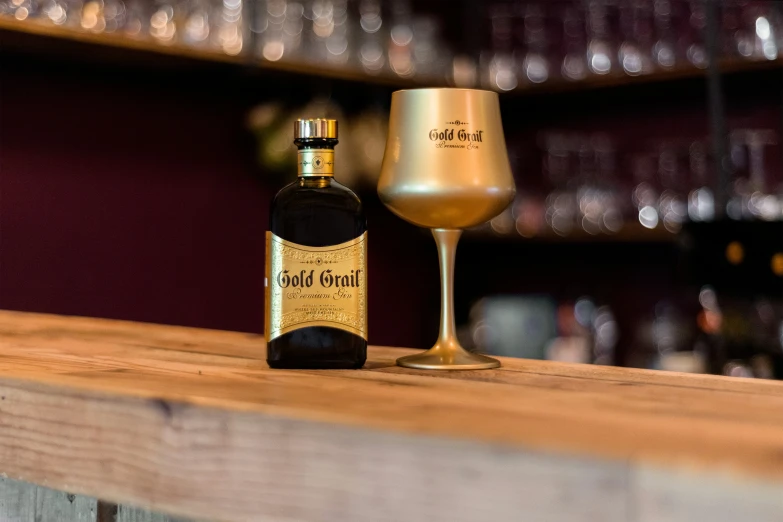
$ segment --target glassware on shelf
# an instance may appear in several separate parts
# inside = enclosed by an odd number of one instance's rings
[[[677,63],[677,53],[676,44],[677,38],[673,23],[673,0],[655,0],[653,3],[653,16],[656,40],[652,47],[652,59],[657,66],[664,69],[673,68]]]
[[[451,52],[449,48],[440,38],[440,23],[434,16],[414,15],[407,2],[397,1],[391,15],[392,22],[387,46],[388,60],[391,69],[394,73],[403,78],[410,78],[417,77],[422,81],[433,81],[437,83],[443,82],[448,76],[446,72],[447,67],[452,63]]]
[[[503,91],[509,91],[515,89],[518,85],[517,65],[514,55],[513,28],[513,17],[512,6],[507,3],[495,3],[489,6],[490,38],[491,44],[490,49],[481,52],[482,85],[486,88]]]
[[[145,3],[140,0],[128,0],[126,7],[126,22],[121,32],[127,37],[134,38],[144,38],[148,31],[149,27],[149,17]]]
[[[0,14],[12,17],[19,21],[22,21],[40,16],[42,7],[38,0],[5,0],[1,5]]]
[[[526,193],[524,189],[520,189],[517,198],[509,210],[507,219],[509,226],[505,227],[510,232],[514,230],[521,236],[527,238],[531,238],[543,235],[546,224],[546,208],[544,199],[539,193]],[[499,233],[504,233],[498,228],[493,224],[493,229]],[[501,219],[506,218],[506,214],[503,214]]]
[[[328,53],[326,47],[327,39],[333,34],[335,27],[335,6],[333,2],[329,0],[312,0],[309,5],[310,19],[312,22],[308,36],[308,48],[307,57],[310,61],[317,62],[325,61]]]
[[[347,1],[343,0],[335,3],[334,14],[333,16],[335,27],[332,33],[327,39],[326,45],[327,53],[327,62],[342,66],[348,64],[354,52],[352,41],[352,33],[356,25],[352,12]]]
[[[542,168],[547,184],[552,188],[545,200],[545,221],[555,234],[565,237],[571,233],[576,223],[579,209],[577,202],[577,196],[572,178],[573,166],[572,158],[573,146],[573,139],[563,133],[546,133],[541,136],[542,146],[545,152]]]
[[[440,79],[444,78],[441,66],[441,59],[448,61],[447,57],[438,58],[438,48],[440,47],[438,39],[439,25],[436,19],[431,16],[415,16],[412,23],[413,47],[413,55],[414,69],[418,72],[420,76],[424,75]]]
[[[771,187],[765,168],[765,161],[764,152],[766,147],[777,143],[777,134],[771,129],[736,129],[730,134],[731,156],[737,175],[732,186],[732,193],[727,206],[727,214],[732,219],[758,219],[770,221],[783,219],[783,200],[774,191],[775,187]]]
[[[463,54],[458,54],[451,59],[450,69],[445,77],[453,86],[467,88],[471,88],[476,86],[478,79],[478,67],[475,60],[470,56]]]
[[[202,47],[208,45],[213,19],[209,3],[204,0],[194,0],[185,4],[183,16],[182,40],[185,44],[196,47]]]
[[[69,26],[73,27],[74,23],[74,19],[78,17],[77,13],[81,10],[82,6],[81,2],[61,0],[50,0],[41,3],[39,15],[42,19],[46,20],[57,26]],[[13,5],[13,1],[8,3]],[[0,7],[0,12],[3,10]],[[69,24],[69,18],[71,23]]]
[[[652,14],[649,3],[645,0],[631,0],[625,4],[621,4],[620,11],[620,28],[623,39],[618,52],[618,60],[625,73],[631,76],[653,73],[654,69],[653,60],[653,47],[652,43],[653,29]]]
[[[551,234],[566,237],[582,231],[590,235],[610,235],[639,228],[677,233],[687,221],[706,222],[715,220],[718,214],[714,165],[708,139],[673,135],[663,140],[649,142],[640,149],[637,142],[623,142],[623,137],[605,132],[581,132],[545,130],[537,134],[541,176],[532,180],[528,178],[520,188],[509,217],[502,216],[491,226],[495,233],[505,234],[511,219],[519,236],[529,238]],[[735,165],[735,178],[727,209],[728,216],[733,219],[783,220],[783,179],[768,175],[770,153],[769,146],[778,143],[777,133],[767,129],[738,129],[731,133],[731,156]],[[523,151],[528,145],[515,141],[514,150]],[[530,156],[528,152],[517,152],[509,157]],[[518,170],[530,172],[522,166]]]
[[[376,75],[383,71],[387,63],[384,43],[388,37],[383,18],[382,7],[380,0],[359,0],[359,34],[358,38],[359,54],[358,58],[362,68],[367,74]]]
[[[392,0],[391,9],[391,25],[387,47],[388,62],[391,69],[395,74],[403,78],[412,78],[416,73],[416,63],[414,59],[414,36],[411,7],[408,0]]]
[[[631,195],[638,221],[645,229],[655,229],[659,224],[660,220],[658,208],[658,202],[661,190],[656,175],[656,160],[655,155],[648,153],[634,155],[631,159],[632,163],[631,170],[634,186]]]
[[[706,69],[708,64],[708,57],[705,42],[705,36],[707,19],[706,10],[706,3],[702,0],[689,0],[688,7],[688,22],[685,32],[685,41],[687,42],[686,53],[687,60],[695,67],[701,69]]]
[[[620,231],[625,225],[626,206],[624,202],[624,185],[617,175],[617,149],[611,138],[604,134],[599,134],[593,137],[593,145],[596,157],[598,180],[598,185],[601,197],[601,209],[600,228],[603,233],[614,234]]]
[[[545,200],[545,209],[542,213],[548,225],[556,235],[568,236],[576,226],[591,235],[617,233],[623,228],[625,220],[621,185],[616,176],[617,152],[612,140],[607,134],[597,133],[587,135],[575,134],[549,133],[542,136],[542,147],[545,151],[542,167],[544,177],[550,190]],[[536,214],[530,211],[537,208],[530,200],[518,206],[518,223],[524,214],[527,225],[519,234],[529,235],[532,230],[531,224],[537,223]]]
[[[755,60],[773,60],[777,59],[779,51],[775,32],[780,29],[773,26],[776,14],[772,11],[773,7],[772,2],[752,2],[742,7],[741,24],[745,37],[742,56]]]
[[[284,35],[284,27],[286,19],[287,4],[286,0],[259,0],[256,9],[256,17],[254,24],[253,31],[257,33],[257,53],[262,59],[273,62],[281,60],[286,52],[286,39]]]
[[[222,5],[219,9],[220,13],[216,28],[218,48],[228,55],[238,55],[242,51],[244,43],[244,36],[243,9],[242,0],[222,0]]]
[[[708,159],[707,146],[704,141],[695,141],[690,144],[688,151],[689,155],[689,162],[691,177],[691,190],[688,196],[688,216],[691,221],[697,222],[712,221],[715,216],[715,200],[713,188],[710,185],[708,177]]]
[[[274,57],[282,50],[283,55],[289,58],[296,59],[302,59],[305,36],[305,7],[303,3],[293,1],[289,1],[284,4],[277,4],[267,7],[267,15],[271,24],[268,43],[272,44],[266,48],[268,57]]]
[[[521,39],[522,45],[515,52],[517,59],[521,60],[518,66],[521,81],[537,84],[547,81],[550,75],[550,65],[547,53],[549,42],[546,23],[546,13],[542,4],[530,2],[518,4],[521,11],[518,15],[517,39]]]
[[[177,30],[177,24],[174,18],[174,8],[169,2],[165,1],[155,3],[150,17],[149,26],[149,34],[156,40],[161,43],[168,44],[173,43]],[[105,24],[102,14],[97,8],[89,9],[94,5],[98,4],[98,0],[91,0],[84,5],[82,20],[82,26],[86,28],[92,28],[96,26],[96,18],[102,28]]]
[[[576,139],[574,152],[577,160],[576,181],[576,202],[578,210],[577,225],[590,235],[595,235],[601,232],[601,226],[605,203],[602,190],[598,178],[597,154],[592,140],[588,137],[581,136]]]
[[[577,81],[585,79],[588,73],[587,50],[584,15],[576,5],[566,6],[563,15],[563,40],[562,44],[563,48],[563,57],[561,62],[560,71],[563,78],[570,81]]]
[[[592,363],[605,365],[614,364],[616,358],[615,353],[619,338],[619,327],[613,311],[610,306],[606,305],[597,308],[593,314],[591,324],[593,335],[593,344]]]
[[[664,142],[659,146],[658,155],[658,174],[662,190],[658,202],[658,213],[665,229],[670,232],[678,232],[687,217],[687,196],[686,173],[680,160],[680,151],[676,144],[669,142]]]
[[[588,34],[587,53],[588,67],[593,74],[600,75],[609,74],[616,67],[615,48],[611,38],[611,31],[607,12],[608,6],[606,2],[599,0],[588,0],[587,7],[587,30]]]
[[[721,16],[721,29],[724,36],[722,50],[722,55],[727,58],[742,59],[749,57],[752,51],[752,36],[741,21],[742,17],[742,5],[743,0],[726,0],[723,6]]]
[[[353,16],[348,4],[347,0],[312,0],[303,6],[301,18],[297,13],[296,19],[302,21],[302,42],[301,50],[297,49],[297,54],[309,62],[340,67],[346,66],[350,62],[352,54],[352,34]]]
[[[333,68],[351,68],[371,75],[388,74],[425,83],[447,83],[462,87],[480,86],[499,91],[510,91],[555,81],[578,82],[604,76],[656,74],[673,68],[707,68],[705,36],[707,18],[704,0],[493,0],[486,5],[481,19],[470,22],[487,30],[479,47],[454,54],[439,30],[453,18],[436,12],[426,13],[410,0],[251,0],[253,20],[246,20],[242,0],[0,0],[0,16],[61,26],[80,32],[115,34],[159,43],[237,55],[253,40],[256,47],[248,51],[266,61],[305,62]],[[718,4],[723,59],[756,61],[779,60],[783,43],[783,11],[771,0],[727,0]]]
[[[125,26],[127,17],[126,16],[126,6],[124,0],[104,0],[103,14],[105,23],[105,32],[110,33],[116,33]],[[208,27],[208,20],[205,20],[205,27]]]

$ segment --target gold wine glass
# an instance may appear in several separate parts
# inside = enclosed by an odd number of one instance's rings
[[[400,366],[421,369],[453,370],[494,368],[500,366],[499,360],[468,352],[459,344],[456,334],[453,300],[454,261],[457,243],[464,228],[481,224],[501,213],[514,198],[515,188],[506,149],[497,94],[490,91],[449,88],[398,90],[392,96],[388,136],[378,186],[378,194],[385,205],[396,215],[416,225],[431,229],[438,247],[441,278],[441,321],[438,341],[431,349],[423,353],[400,358],[397,362]]]

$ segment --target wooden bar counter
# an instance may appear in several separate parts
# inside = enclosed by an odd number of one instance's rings
[[[373,347],[365,369],[357,371],[288,371],[267,369],[262,337],[247,334],[93,319],[0,311],[0,522],[220,520],[231,521],[461,522],[466,521],[638,522],[657,521],[783,521],[783,383],[504,358],[502,369],[445,373],[399,369],[394,359],[412,350]]]

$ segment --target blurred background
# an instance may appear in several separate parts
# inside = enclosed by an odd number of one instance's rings
[[[428,347],[436,340],[440,286],[433,238],[390,214],[375,195],[391,91],[419,86],[477,87],[499,91],[507,143],[519,196],[503,215],[463,235],[457,258],[456,304],[463,344],[490,354],[765,378],[783,378],[783,3],[757,0],[417,0],[0,0],[0,308],[93,316],[255,332],[262,332],[264,241],[270,199],[281,186],[295,178],[292,121],[298,117],[332,116],[341,120],[336,178],[356,190],[365,202],[370,226],[370,341],[375,344]]]

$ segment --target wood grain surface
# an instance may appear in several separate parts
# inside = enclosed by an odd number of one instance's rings
[[[411,521],[526,520],[610,521],[687,520],[713,512],[712,520],[732,520],[730,506],[739,506],[756,521],[783,520],[783,383],[504,358],[502,369],[443,373],[396,368],[394,358],[411,350],[373,347],[364,371],[288,371],[267,369],[262,338],[254,335],[114,321],[0,311],[0,473],[57,489],[194,518],[224,520],[354,520]]]
[[[102,505],[96,499],[50,489],[32,484],[0,477],[0,521],[5,522],[198,522],[169,516],[130,506]]]

